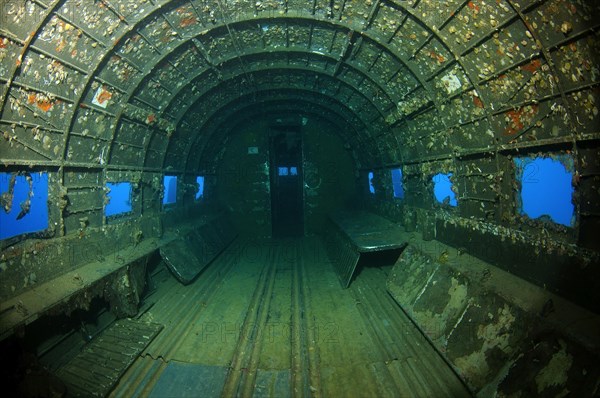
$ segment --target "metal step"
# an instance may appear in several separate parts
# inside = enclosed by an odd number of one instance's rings
[[[87,345],[70,361],[64,366],[57,370],[56,375],[66,384],[69,397],[103,397],[107,396],[119,379],[144,349],[158,334],[164,328],[161,324],[150,323],[135,319],[123,319],[117,321],[105,330],[102,334]]]

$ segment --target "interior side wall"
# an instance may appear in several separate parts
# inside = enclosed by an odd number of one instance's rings
[[[397,221],[409,231],[419,231],[426,242],[434,239],[453,246],[459,253],[468,253],[596,312],[600,312],[600,268],[596,253],[576,244],[578,237],[573,228],[562,227],[548,221],[530,219],[519,214],[517,199],[520,189],[515,177],[516,173],[510,157],[496,157],[463,159],[455,162],[443,161],[408,164],[402,166],[403,176],[404,198],[394,198],[390,168],[375,169],[372,182],[375,193],[369,191],[368,170],[361,171],[360,184],[365,206],[382,215]],[[453,173],[462,175],[452,180],[456,190],[458,203],[456,207],[437,202],[434,197],[433,180],[436,173]],[[587,182],[578,186],[580,198],[589,197],[589,203],[595,203],[597,192],[589,189]],[[503,170],[498,174],[489,171],[497,167]]]
[[[355,201],[357,194],[357,171],[349,150],[345,149],[343,141],[329,128],[323,129],[321,125],[309,122],[305,127],[304,144],[304,159],[305,225],[309,234],[317,234],[322,232],[327,215],[336,209],[350,205]]]
[[[133,252],[147,244],[146,251],[154,249],[164,233],[187,222],[192,222],[213,207],[213,179],[207,178],[204,199],[194,200],[196,188],[194,175],[178,174],[177,203],[163,207],[163,173],[144,173],[128,170],[110,170],[106,172],[68,167],[64,172],[64,178],[61,185],[59,173],[50,171],[48,180],[49,228],[44,231],[15,237],[1,241],[0,268],[0,300],[8,299],[86,264],[96,262],[103,264],[123,263],[123,251]],[[107,202],[107,182],[128,182],[132,184],[131,201],[131,212],[111,217],[104,216]]]

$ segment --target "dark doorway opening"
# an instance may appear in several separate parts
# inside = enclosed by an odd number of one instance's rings
[[[303,201],[302,150],[301,126],[278,126],[272,128],[270,136],[270,174],[272,229],[272,237],[293,237],[304,236]]]

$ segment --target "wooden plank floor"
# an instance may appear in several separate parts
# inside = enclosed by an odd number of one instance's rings
[[[111,397],[157,397],[240,396],[251,397],[276,396],[353,397],[469,397],[468,391],[386,292],[384,270],[364,267],[348,290],[342,290],[318,237],[293,240],[260,240],[238,239],[192,285],[184,286],[165,273],[153,298],[157,302],[142,318],[165,325],[164,329],[127,371],[112,393]]]

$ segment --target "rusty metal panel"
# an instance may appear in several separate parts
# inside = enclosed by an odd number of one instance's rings
[[[124,19],[131,20],[142,17],[152,11],[152,7],[144,7],[145,3],[138,0],[111,0],[110,4],[111,3],[118,12]],[[160,1],[155,3],[161,3]]]
[[[111,149],[110,164],[121,165],[142,166],[144,154],[143,147],[139,146],[134,146],[121,143],[114,142]]]
[[[76,112],[75,123],[72,130],[83,137],[96,137],[105,140],[110,140],[115,122],[114,118],[101,112],[91,108],[79,108]]]
[[[71,213],[78,213],[86,210],[102,208],[103,200],[102,190],[97,187],[93,187],[89,188],[74,188],[69,191],[69,202],[66,209]]]
[[[14,124],[8,126],[3,126],[2,137],[0,141],[7,147],[2,149],[2,158],[8,159],[12,158],[10,154],[14,154],[13,159],[33,160],[40,159],[51,159],[55,156],[60,154],[62,150],[62,144],[64,139],[62,134],[56,130],[33,127],[21,126]]]
[[[3,1],[1,5],[0,3],[2,15],[2,28],[14,34],[19,38],[25,40],[31,33],[31,20],[40,22],[43,18],[46,12],[42,5],[35,2],[20,0],[14,1]]]
[[[64,129],[65,125],[67,121],[65,116],[72,105],[56,98],[50,94],[46,94],[26,87],[20,87],[12,85],[8,93],[7,101],[2,114],[2,120],[15,121],[20,121],[48,129]]]
[[[170,91],[162,84],[154,79],[144,81],[146,82],[140,86],[135,96],[144,102],[153,105],[153,108],[160,109],[167,105],[167,102],[171,95]],[[180,77],[177,78],[181,79]]]
[[[123,120],[120,125],[117,131],[114,143],[115,142],[118,143],[127,144],[135,146],[145,146],[150,139],[152,131],[147,128],[147,127],[134,122],[130,122],[126,120]]]
[[[433,73],[437,73],[451,61],[452,61],[454,57],[452,53],[450,53],[446,46],[437,39],[435,38],[428,41],[428,42],[424,47],[419,50],[420,56],[415,58],[419,69],[425,74],[429,75]]]
[[[73,101],[83,88],[84,75],[56,58],[50,58],[43,54],[33,51],[28,51],[26,55],[22,58],[20,73],[15,77],[14,82],[20,85],[33,88],[37,91],[41,91],[50,96],[58,96]]]
[[[162,167],[162,163],[165,150],[166,146],[166,141],[162,137],[157,140],[155,138],[153,141],[165,142],[164,146],[165,148],[158,150],[152,148],[148,148],[145,158],[144,165],[146,167],[154,168],[158,168]]]
[[[67,16],[73,23],[92,35],[108,43],[113,43],[122,33],[126,29],[127,25],[121,21],[121,16],[113,8],[108,6],[104,3],[92,2],[93,1],[66,0],[59,9],[60,14]]]
[[[172,8],[170,11],[166,11],[164,15],[165,19],[181,34],[191,37],[200,33],[205,28],[197,12],[192,4],[187,4],[183,3],[182,5],[176,8]]]
[[[451,44],[454,48],[456,54],[461,54],[471,47],[476,40],[476,37],[484,37],[505,24],[515,16],[515,12],[509,4],[504,0],[500,0],[493,3],[476,2],[469,3],[461,8],[457,9],[461,4],[454,5],[447,9],[441,11],[449,20],[440,31],[440,35],[446,43]],[[446,2],[436,2],[437,7],[446,8]],[[486,13],[487,18],[478,18],[481,11]]]
[[[508,109],[502,113],[490,117],[494,128],[497,140],[501,143],[510,144],[521,142],[525,143],[541,139],[557,137],[566,133],[570,133],[567,121],[562,117],[567,114],[565,108],[560,99],[552,101],[545,101]]]
[[[310,41],[311,25],[288,24],[288,39],[290,47],[294,47],[298,48],[305,49],[307,45]]]
[[[116,52],[123,57],[127,58],[131,62],[141,69],[145,67],[155,54],[156,54],[146,39],[141,35],[133,31],[127,38],[122,38],[119,42],[118,46],[115,47]]]
[[[102,223],[104,218],[102,208],[89,208],[77,213],[74,213],[64,216],[64,225],[66,234],[78,234],[82,237],[86,234],[87,228],[94,228],[102,226]]]
[[[206,35],[199,37],[198,40],[207,52],[207,56],[215,63],[219,63],[236,56],[237,50],[231,36],[225,34],[226,30],[223,30],[223,34],[219,36],[218,32],[214,32],[215,34],[210,36]]]
[[[397,54],[406,59],[411,57],[429,37],[429,33],[426,28],[412,17],[408,17],[404,23],[400,27],[392,39],[390,45]]]
[[[545,48],[551,47],[565,40],[565,36],[577,36],[589,29],[590,23],[594,23],[598,21],[599,14],[600,10],[595,6],[594,2],[588,2],[584,1],[580,2],[557,0],[551,0],[540,4],[539,6],[526,13],[526,17],[531,26],[539,32],[539,39]]]
[[[139,78],[140,72],[133,64],[122,57],[117,55],[113,55],[105,67],[100,70],[99,77],[111,85],[126,91],[130,89]]]
[[[406,14],[400,7],[396,6],[390,2],[381,2],[373,20],[370,26],[372,30],[374,30],[375,35],[383,41],[388,42],[394,35],[399,25],[404,18]]]
[[[22,47],[16,42],[7,37],[0,35],[0,79],[8,81],[10,74],[12,70],[15,66],[15,61],[22,50]],[[6,88],[4,88],[0,93],[3,95]]]
[[[318,53],[326,54],[330,52],[329,49],[335,34],[334,30],[323,27],[324,26],[315,25],[313,28],[311,37],[309,50]],[[333,50],[331,53],[334,54]]]
[[[560,46],[555,50],[551,52],[551,56],[553,63],[557,66],[556,70],[564,89],[573,90],[579,88],[586,88],[593,82],[598,83],[600,79],[598,71],[598,55],[600,51],[600,35],[596,32],[575,41],[571,41]]]
[[[54,14],[49,23],[41,28],[32,43],[35,48],[40,50],[60,59],[68,62],[84,70],[92,66],[97,60],[103,50],[102,46],[98,45],[99,42],[80,29],[75,27],[62,18]]]
[[[106,156],[107,148],[106,143],[89,137],[80,136],[72,134],[69,137],[67,145],[67,160],[75,162],[88,163],[104,164],[107,158]]]
[[[80,169],[66,168],[63,175],[63,184],[66,188],[87,187],[93,187],[100,188],[101,186],[102,176],[99,170]]]
[[[287,44],[287,38],[286,29],[285,25],[280,22],[274,22],[264,23],[261,26],[263,34],[263,40],[266,48],[286,48]]]
[[[442,26],[447,19],[451,18],[462,5],[464,5],[464,1],[460,0],[446,0],[442,2],[435,0],[424,0],[415,4],[416,12],[422,20],[429,26]]]
[[[158,15],[147,22],[139,31],[145,38],[147,38],[153,48],[151,52],[153,56],[166,51],[169,44],[177,40],[177,33],[165,19],[162,15]]]

